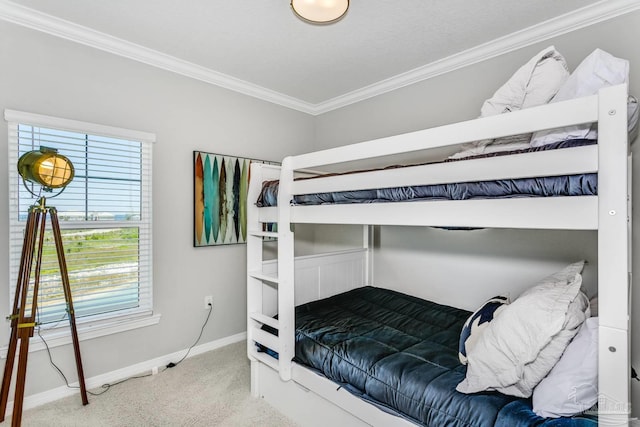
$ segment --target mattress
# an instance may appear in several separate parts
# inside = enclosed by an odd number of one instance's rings
[[[543,419],[532,412],[530,401],[491,392],[468,395],[457,392],[454,387],[464,378],[466,367],[458,362],[458,343],[461,327],[470,313],[464,310],[446,306],[389,290],[371,287],[363,287],[325,299],[304,304],[296,308],[296,337],[295,362],[306,366],[337,383],[352,393],[386,410],[425,426],[506,427],[535,426],[596,426],[598,421],[586,418]]]
[[[359,190],[308,194],[294,196],[291,204],[302,205],[395,202],[425,200],[465,200],[479,198],[547,197],[597,195],[597,174],[580,174],[564,176],[542,177],[471,182]],[[596,141],[580,139],[561,142],[514,152],[502,152],[479,156],[473,158],[505,155],[528,152],[568,148],[579,146],[594,144]],[[258,207],[277,206],[278,181],[265,181],[256,204]],[[455,161],[465,161],[461,159]]]

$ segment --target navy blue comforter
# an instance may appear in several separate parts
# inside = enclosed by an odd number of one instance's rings
[[[343,204],[352,203],[393,202],[424,200],[463,200],[479,198],[543,197],[597,195],[597,174],[580,174],[580,175],[541,177],[487,181],[455,183],[347,191],[296,195],[292,201],[294,205]],[[542,147],[538,147],[513,152],[491,153],[491,157],[526,152],[561,149],[593,144],[596,141],[580,139],[564,141]],[[256,203],[258,207],[277,206],[278,181],[264,181],[261,193]],[[486,154],[478,157],[488,157]]]
[[[438,304],[385,289],[364,287],[329,298],[302,305],[296,308],[296,362],[306,365],[358,395],[385,409],[427,426],[494,426],[509,427],[532,426],[596,426],[596,420],[575,418],[545,419],[534,415],[529,401],[492,392],[465,395],[455,390],[456,385],[464,378],[465,368],[458,360],[458,341],[461,328],[470,312]]]

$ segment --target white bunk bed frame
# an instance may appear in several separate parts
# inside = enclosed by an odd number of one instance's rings
[[[456,226],[461,227],[598,230],[599,354],[599,421],[617,425],[627,425],[630,413],[631,176],[631,158],[627,130],[627,86],[621,85],[600,90],[597,95],[514,112],[286,158],[280,166],[252,164],[248,211],[249,235],[247,240],[248,288],[247,347],[251,366],[253,395],[263,397],[281,411],[304,425],[326,425],[329,421],[343,425],[414,425],[405,419],[389,414],[337,387],[335,383],[294,363],[295,305],[321,298],[371,283],[370,225]],[[574,174],[598,173],[598,196],[498,199],[481,199],[462,201],[419,201],[391,203],[305,206],[293,206],[289,203],[296,194],[398,186]],[[599,138],[597,145],[440,164],[434,164],[294,181],[298,173],[344,162],[426,150],[478,140],[512,135],[597,121]],[[292,223],[325,224],[364,224],[363,249],[301,258],[294,258],[294,235]],[[263,180],[279,179],[278,207],[258,208],[254,205]],[[263,261],[264,238],[277,238],[277,260]],[[279,360],[256,350],[257,341],[279,353]],[[278,232],[262,232],[262,223],[278,223]],[[262,324],[278,329],[278,337],[262,331]]]

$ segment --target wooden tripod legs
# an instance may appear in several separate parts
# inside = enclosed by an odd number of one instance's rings
[[[49,208],[52,221],[52,227],[56,246],[61,278],[67,306],[67,312],[69,320],[77,370],[77,374],[79,379],[80,391],[83,405],[88,405],[88,401],[85,384],[83,370],[76,325],[74,307],[73,309],[72,297],[65,258],[57,213],[56,208]]]
[[[41,197],[39,204],[31,207],[28,215],[12,314],[9,318],[11,322],[11,331],[0,396],[0,422],[4,421],[13,371],[15,356],[19,341],[20,347],[13,407],[12,426],[19,426],[21,422],[29,344],[29,340],[33,336],[36,325],[37,301],[47,212],[51,215],[52,225],[62,284],[67,306],[82,401],[84,406],[88,403],[78,339],[74,312],[60,229],[56,209],[51,207],[45,207],[45,200]],[[32,292],[29,292],[32,272],[34,277]],[[31,296],[31,305],[27,306],[29,296]],[[33,269],[34,253],[36,265]]]

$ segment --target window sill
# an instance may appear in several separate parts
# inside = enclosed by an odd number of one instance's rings
[[[100,319],[76,320],[79,341],[88,340],[104,336],[153,325],[158,324],[162,314],[155,314],[150,311],[135,313]],[[73,343],[72,342],[71,334],[68,319],[64,319],[58,326],[48,329],[44,326],[40,331],[40,333],[46,341],[49,348],[57,347]],[[46,349],[45,345],[38,335],[36,331],[30,341],[29,350],[30,353]],[[4,346],[0,348],[0,354],[2,358],[6,358],[8,346]]]

